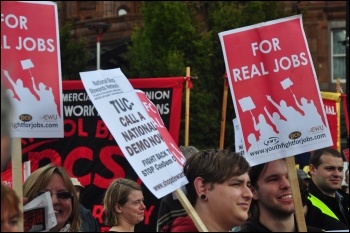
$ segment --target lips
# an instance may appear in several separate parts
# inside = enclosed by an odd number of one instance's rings
[[[286,195],[285,195],[278,197],[281,199],[292,199],[292,195],[290,194]]]
[[[240,203],[239,205],[246,209],[249,209],[250,205],[250,203],[246,202],[248,203]]]
[[[54,212],[56,216],[56,214],[60,214],[64,211],[60,210],[56,210],[55,208]]]

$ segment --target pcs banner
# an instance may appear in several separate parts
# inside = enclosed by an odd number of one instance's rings
[[[136,226],[135,231],[156,231],[156,226],[157,214],[160,201],[146,187],[139,178],[125,157],[108,129],[102,120],[88,96],[81,81],[63,81],[63,88],[64,135],[64,138],[52,138],[46,139],[40,138],[22,138],[22,148],[23,162],[31,160],[31,172],[49,163],[53,163],[65,167],[70,175],[78,178],[81,183],[86,188],[82,190],[80,199],[83,205],[92,211],[93,216],[97,219],[101,227],[101,231],[105,231],[110,228],[103,224],[103,206],[102,202],[104,193],[111,182],[115,179],[121,177],[129,178],[135,180],[142,186],[145,199],[146,209],[144,222]],[[129,79],[133,88],[142,90],[151,101],[156,105],[164,123],[173,139],[178,145],[179,137],[180,123],[183,87],[186,79],[182,77],[173,77],[171,78],[159,78]],[[10,182],[11,177],[4,177],[5,171],[2,175],[3,180]]]

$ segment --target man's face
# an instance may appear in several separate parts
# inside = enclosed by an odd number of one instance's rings
[[[325,194],[330,196],[334,196],[335,191],[341,187],[342,181],[344,176],[343,171],[344,167],[342,158],[338,158],[328,154],[325,154],[320,157],[322,162],[317,169],[311,163],[309,167],[310,171],[311,176],[312,174],[312,179],[318,188]]]
[[[294,213],[294,207],[291,189],[290,183],[288,177],[288,171],[286,161],[282,159],[280,159],[268,163],[265,171],[261,175],[257,183],[258,189],[253,189],[253,199],[257,200],[259,207],[260,215],[275,217],[279,218],[288,217]]]

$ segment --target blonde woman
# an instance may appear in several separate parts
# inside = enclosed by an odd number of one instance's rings
[[[120,178],[113,181],[108,188],[105,193],[104,200],[103,198],[104,210],[105,224],[110,227],[109,232],[133,232],[136,224],[141,223],[144,219],[144,212],[146,208],[144,201],[144,197],[140,186],[135,181],[128,179]]]
[[[46,192],[50,192],[57,222],[57,225],[49,230],[51,232],[76,232],[81,231],[81,221],[79,209],[79,201],[69,175],[63,167],[58,166],[51,164],[45,166],[38,169],[31,174],[24,183],[23,190],[24,196],[30,201],[36,197]]]

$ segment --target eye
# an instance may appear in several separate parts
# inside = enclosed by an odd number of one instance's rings
[[[10,220],[9,224],[12,226],[17,226],[19,223],[19,219],[18,218],[14,218]]]
[[[139,201],[134,201],[133,204],[135,205],[137,205],[141,202]]]
[[[63,199],[68,199],[74,196],[73,195],[73,194],[69,192],[60,192],[56,194],[58,198]]]
[[[278,178],[274,177],[267,180],[269,182],[273,182],[278,180]]]

